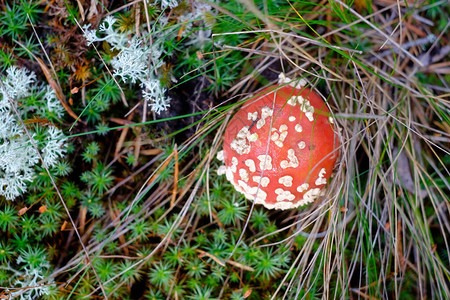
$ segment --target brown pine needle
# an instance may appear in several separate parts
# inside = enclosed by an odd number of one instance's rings
[[[124,127],[126,128],[123,128],[118,141],[116,145],[116,148],[114,154],[114,158],[117,158],[123,145],[125,141],[125,139],[129,131],[129,127]],[[121,125],[127,125],[126,122],[131,122],[132,119],[134,115],[134,112],[132,112],[127,118],[127,120],[125,120],[114,118],[114,122],[118,123]]]
[[[163,152],[161,149],[160,149],[154,148],[156,149],[145,149],[140,151],[140,154],[143,155],[152,156],[157,155]]]
[[[54,91],[56,96],[60,102],[63,107],[70,116],[76,120],[80,119],[79,118],[73,111],[68,104],[64,98],[64,95],[60,86],[57,81],[55,81],[51,75],[50,71],[46,65],[39,57],[35,57],[47,80]]]
[[[177,146],[175,143],[173,151],[175,163],[174,170],[174,183],[171,200],[170,205],[171,209],[173,207],[176,199],[177,194],[178,182],[179,175],[179,171],[178,154]]]

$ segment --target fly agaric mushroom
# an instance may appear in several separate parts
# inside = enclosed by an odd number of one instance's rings
[[[263,91],[261,96],[256,99],[249,100],[233,117],[225,130],[223,150],[218,153],[217,157],[224,162],[224,166],[219,167],[218,174],[225,174],[227,179],[231,182],[235,189],[257,204],[262,204],[269,209],[290,209],[310,203],[324,193],[324,188],[332,173],[337,157],[338,140],[333,129],[333,120],[330,116],[329,110],[319,95],[310,89],[305,87],[306,82],[302,80],[296,83],[280,74],[280,85],[273,86]]]

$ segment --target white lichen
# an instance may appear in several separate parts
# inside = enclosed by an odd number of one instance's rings
[[[13,200],[27,191],[27,184],[31,183],[36,173],[35,167],[40,163],[39,150],[47,167],[54,167],[65,154],[65,144],[66,138],[62,131],[51,125],[42,128],[38,123],[35,128],[28,128],[31,138],[28,135],[20,122],[19,118],[23,120],[36,117],[43,119],[54,118],[62,116],[64,110],[49,86],[37,83],[35,74],[25,69],[21,69],[14,66],[6,70],[6,76],[1,78],[0,91],[0,195],[9,200]],[[38,96],[31,105],[25,98],[33,94]],[[35,134],[32,130],[39,130],[39,135]]]

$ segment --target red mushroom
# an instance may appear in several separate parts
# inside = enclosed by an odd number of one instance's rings
[[[234,116],[229,123],[225,131],[223,150],[218,153],[218,158],[224,161],[224,166],[219,167],[218,174],[225,174],[235,188],[249,199],[270,209],[289,209],[310,203],[322,194],[325,186],[332,173],[337,157],[338,140],[333,128],[333,120],[330,116],[330,112],[321,97],[309,88],[303,87],[304,81],[299,84],[284,84],[290,81],[280,76],[282,84],[273,86],[263,91],[262,96],[248,101]]]

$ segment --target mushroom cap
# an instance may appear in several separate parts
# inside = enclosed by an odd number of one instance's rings
[[[264,90],[259,97],[248,100],[230,121],[225,131],[224,137],[223,152],[219,154],[225,165],[219,169],[219,173],[225,174],[236,190],[242,193],[249,199],[270,209],[286,209],[295,208],[312,202],[323,193],[326,184],[332,173],[337,157],[338,138],[333,129],[333,120],[330,116],[330,112],[326,105],[319,95],[307,87],[297,88],[290,85],[275,85]]]

